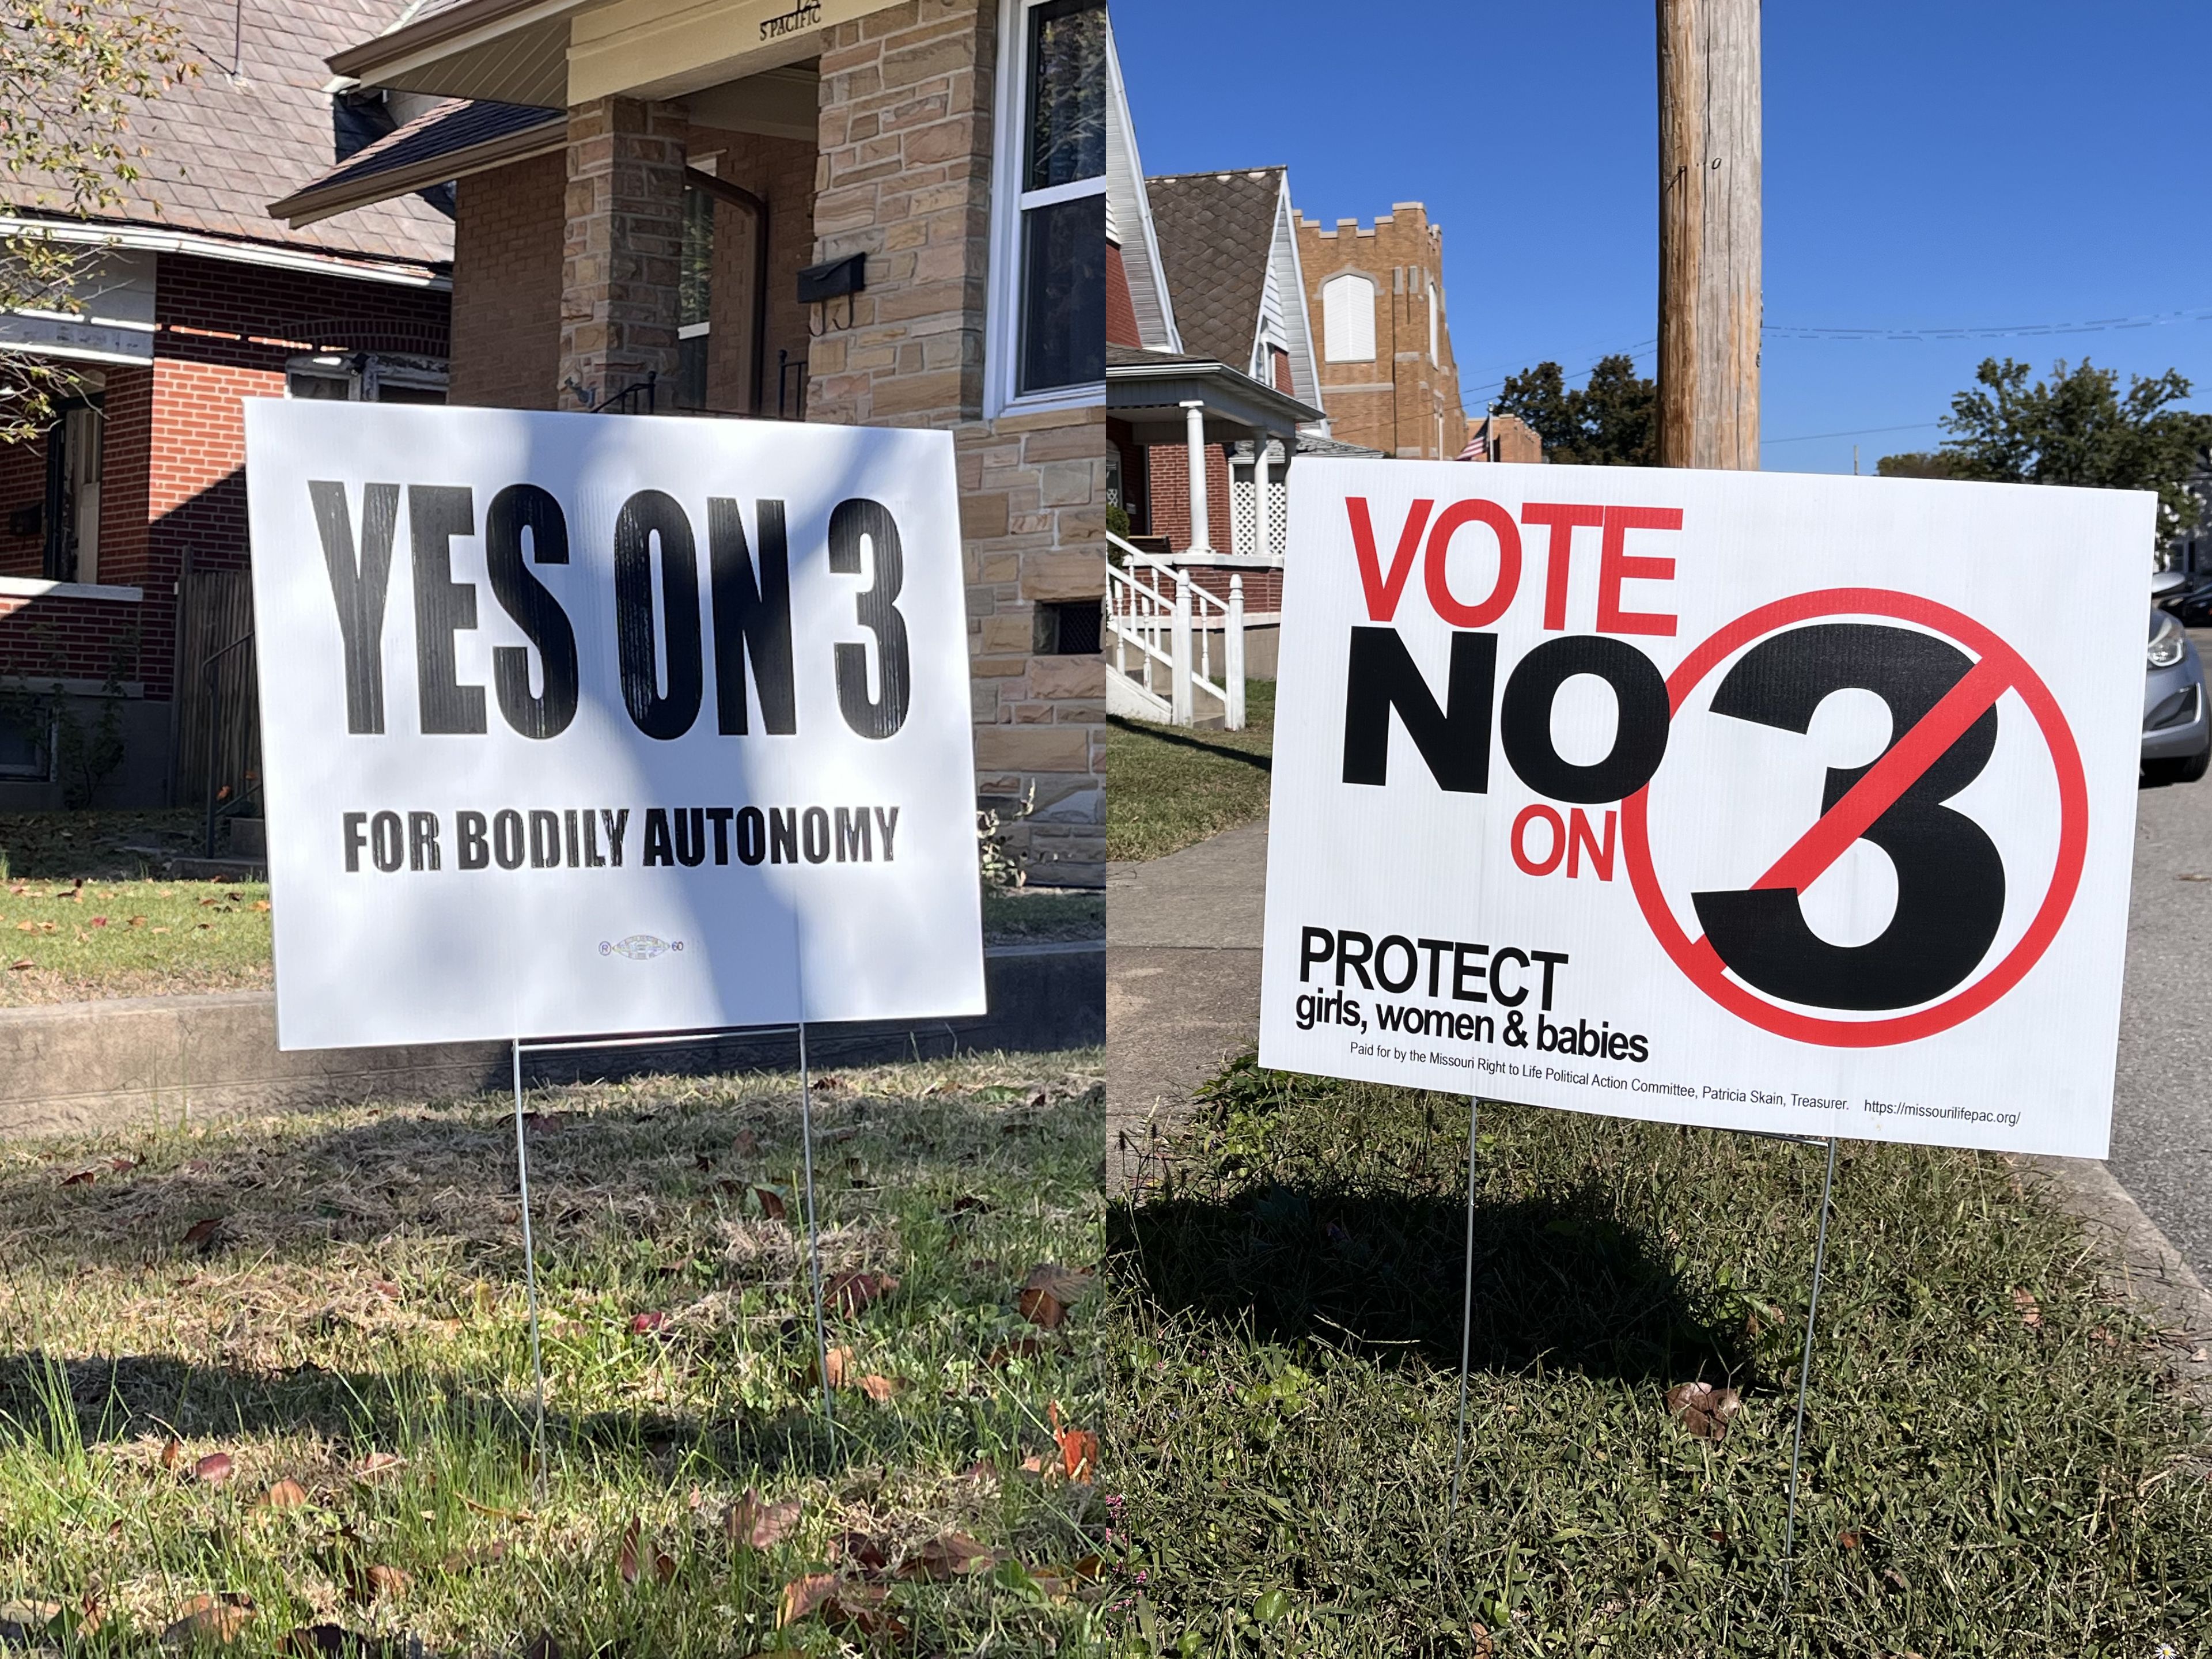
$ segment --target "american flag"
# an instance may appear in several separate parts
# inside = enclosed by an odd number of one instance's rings
[[[1466,462],[1488,461],[1488,432],[1486,420],[1482,427],[1477,429],[1464,449],[1455,457],[1456,460]]]

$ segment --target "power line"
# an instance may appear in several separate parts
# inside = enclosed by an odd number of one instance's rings
[[[1798,442],[1827,439],[1932,428],[1940,426],[1941,422],[1936,420],[1893,426],[1795,435],[1790,437],[1761,440],[1762,447],[1771,445]]]
[[[1994,325],[1869,325],[1845,327],[1764,324],[1762,334],[1771,338],[1847,341],[1872,340],[1921,341],[2034,337],[2108,331],[2212,320],[2212,307],[2080,321]]]

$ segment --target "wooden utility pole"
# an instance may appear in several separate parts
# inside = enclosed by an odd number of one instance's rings
[[[1761,315],[1761,188],[1760,0],[1657,0],[1660,141],[1659,459],[1663,465],[1755,470],[1759,465],[1759,354]]]

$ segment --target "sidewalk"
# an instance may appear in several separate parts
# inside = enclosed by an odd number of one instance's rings
[[[1125,1190],[1158,1137],[1187,1115],[1192,1091],[1230,1057],[1256,1041],[1267,828],[1264,817],[1157,860],[1109,864],[1106,1025],[1109,1043],[1107,1121],[1109,1187]]]

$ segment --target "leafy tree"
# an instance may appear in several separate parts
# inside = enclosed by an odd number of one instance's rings
[[[2191,396],[2191,382],[2176,370],[2154,376],[2132,376],[2123,395],[2117,371],[2058,360],[2048,379],[2030,384],[2027,363],[1985,359],[1976,372],[1977,385],[1954,396],[1943,445],[1935,453],[1884,457],[1877,468],[1885,476],[1917,476],[2151,490],[2160,495],[2157,541],[2161,546],[2196,522],[2199,503],[2185,485],[2212,438],[2212,416],[2175,407]]]
[[[154,10],[100,0],[0,0],[0,172],[14,208],[45,216],[83,218],[123,204],[123,187],[140,179],[142,151],[129,140],[131,110],[196,70],[181,55],[179,27]],[[84,254],[40,228],[0,237],[0,311],[37,310],[74,313],[82,308],[72,289]],[[21,349],[0,349],[0,442],[21,441],[51,424],[55,398],[71,384],[67,368]]]
[[[1656,465],[1657,399],[1656,380],[1636,375],[1632,356],[1622,353],[1599,360],[1583,389],[1567,388],[1559,363],[1547,361],[1507,379],[1492,410],[1518,416],[1534,428],[1543,441],[1545,459],[1563,464],[1644,465]]]

